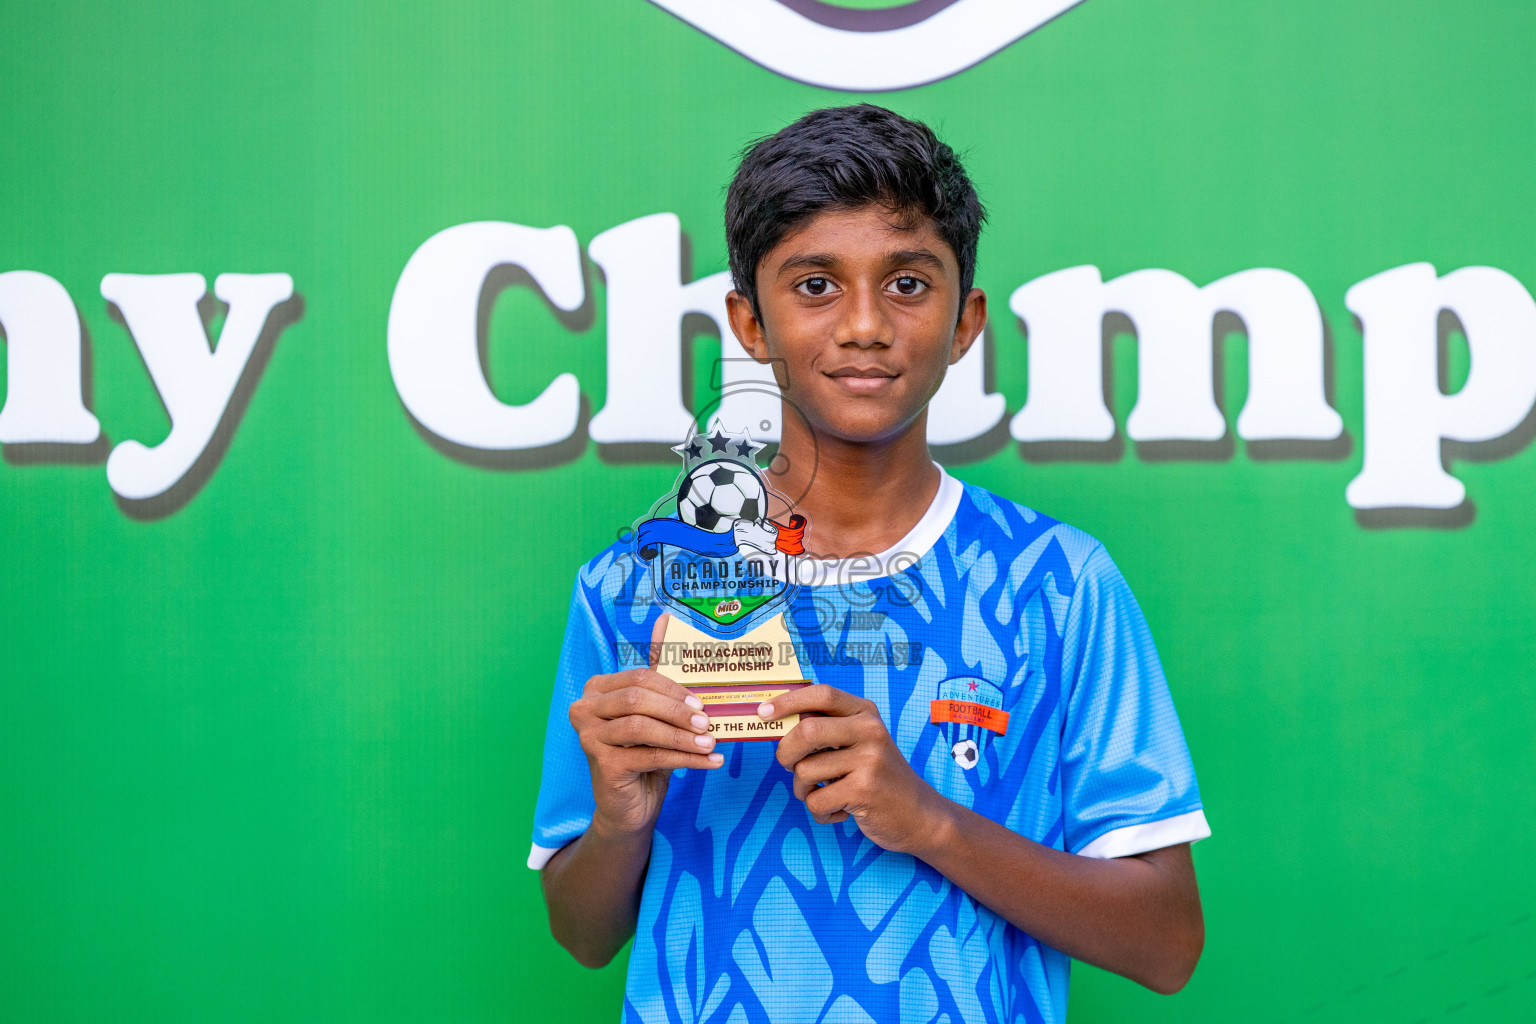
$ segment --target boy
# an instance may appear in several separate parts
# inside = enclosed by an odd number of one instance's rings
[[[651,641],[660,609],[614,605],[637,570],[634,554],[616,544],[579,573],[551,711],[530,866],[540,868],[553,934],[586,966],[602,966],[633,936],[624,1012],[625,1021],[1064,1021],[1069,957],[1085,959],[1164,993],[1182,988],[1202,950],[1203,923],[1187,844],[1209,834],[1185,745],[1143,617],[1108,554],[1086,534],[950,477],[928,456],[927,403],[984,326],[987,299],[972,285],[982,208],[957,157],[924,126],[869,104],[814,112],[749,149],[728,191],[726,221],[734,290],[727,299],[732,330],[755,359],[772,362],[786,397],[776,489],[799,495],[816,558],[831,558],[833,585],[801,588],[786,616],[813,683],[758,709],[767,720],[810,711],[782,740],[715,747],[696,696],[649,669],[617,669]],[[941,719],[950,699],[984,707],[982,726]]]

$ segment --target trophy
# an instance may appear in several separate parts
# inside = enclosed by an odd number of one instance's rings
[[[655,659],[656,671],[690,689],[703,703],[716,742],[780,739],[798,722],[798,715],[764,723],[756,714],[757,705],[809,683],[801,669],[782,613],[793,595],[807,523],[803,514],[787,514],[783,523],[769,517],[770,500],[788,509],[790,503],[769,489],[754,456],[763,447],[744,433],[727,433],[716,420],[708,434],[696,433],[674,449],[686,462],[674,492],[658,502],[634,530],[635,553],[647,567],[651,593],[670,613]]]

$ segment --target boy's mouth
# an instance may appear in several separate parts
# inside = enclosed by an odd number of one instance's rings
[[[836,380],[844,388],[856,394],[870,394],[875,393],[890,385],[900,375],[894,371],[879,367],[859,367],[855,366],[826,371],[826,375]]]

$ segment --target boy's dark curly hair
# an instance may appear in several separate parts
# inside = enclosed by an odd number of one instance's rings
[[[730,268],[736,289],[747,297],[761,320],[755,274],[762,260],[776,244],[819,212],[877,205],[889,210],[906,227],[925,216],[955,253],[959,264],[962,301],[973,285],[979,233],[986,214],[957,154],[925,125],[878,106],[866,103],[812,111],[774,134],[748,145],[727,191],[725,219]]]

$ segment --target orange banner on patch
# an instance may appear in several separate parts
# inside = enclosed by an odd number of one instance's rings
[[[932,724],[955,723],[975,725],[991,730],[1001,735],[1006,733],[1009,714],[1001,709],[966,701],[944,700],[935,700],[931,702],[931,713],[930,720]]]

